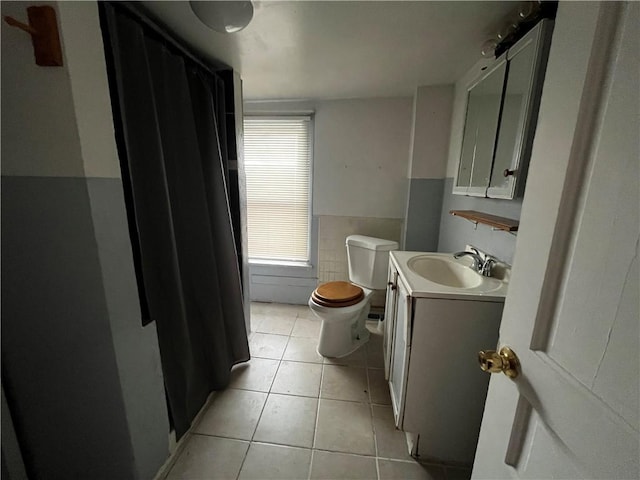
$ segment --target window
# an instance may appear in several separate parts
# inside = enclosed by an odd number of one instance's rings
[[[311,163],[311,120],[309,116],[281,117],[249,117],[244,119],[244,151],[246,178],[248,237],[249,260],[258,260],[288,262],[309,262],[309,254]]]

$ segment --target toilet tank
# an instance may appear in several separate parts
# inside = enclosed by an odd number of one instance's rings
[[[387,275],[388,271],[389,252],[398,249],[398,243],[394,241],[360,235],[349,235],[346,240],[349,274],[349,280],[353,283],[366,288],[380,290],[386,288]]]

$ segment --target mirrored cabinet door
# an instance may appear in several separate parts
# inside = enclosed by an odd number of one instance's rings
[[[513,47],[507,52],[508,72],[503,99],[502,111],[492,171],[487,196],[494,198],[513,198],[523,193],[528,164],[537,121],[539,101],[544,75],[548,45],[543,41],[549,38],[550,21],[544,20],[528,33]]]
[[[469,87],[460,161],[453,190],[454,194],[510,199],[522,195],[537,121],[538,109],[549,47],[553,22],[549,20],[542,20],[503,55]]]
[[[467,105],[461,157],[453,193],[477,196],[485,196],[490,179],[495,140],[498,129],[498,125],[502,95],[506,71],[506,60],[502,59],[495,64],[468,88]]]

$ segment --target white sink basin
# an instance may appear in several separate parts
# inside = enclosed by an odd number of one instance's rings
[[[467,299],[472,298],[477,300],[481,299],[487,301],[504,301],[508,287],[509,279],[509,267],[505,264],[494,266],[494,277],[485,277],[470,268],[473,259],[467,255],[456,260],[451,253],[392,251],[389,258],[396,268],[410,295],[414,297]]]
[[[440,256],[421,255],[414,257],[407,262],[408,267],[415,273],[432,282],[449,287],[468,289],[477,287],[481,284],[483,280],[482,276],[475,272],[470,268]]]

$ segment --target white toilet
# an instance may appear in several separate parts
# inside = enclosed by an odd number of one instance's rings
[[[386,289],[389,252],[398,248],[398,242],[359,235],[347,236],[346,243],[350,282],[336,281],[322,284],[315,289],[307,303],[313,312],[322,322],[318,348],[318,353],[326,357],[341,357],[351,353],[369,340],[369,332],[366,328],[366,320],[369,314],[371,297],[374,291]]]

